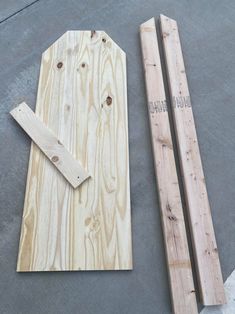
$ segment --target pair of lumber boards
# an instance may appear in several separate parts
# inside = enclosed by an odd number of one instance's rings
[[[81,162],[81,166],[87,170],[91,177],[75,190],[71,186],[34,143],[32,143],[30,157],[23,215],[17,267],[17,271],[54,271],[77,270],[119,270],[132,269],[131,218],[130,209],[129,161],[126,70],[126,55],[104,31],[68,31],[43,53],[42,58],[37,99],[36,108],[36,114],[64,145],[74,158]]]
[[[194,314],[198,313],[189,252],[181,198],[176,168],[171,134],[164,87],[155,23],[154,17],[140,26],[140,33],[145,76],[150,124],[156,176],[158,189],[163,230],[168,270],[172,300],[173,309],[175,314]]]
[[[176,21],[165,16],[161,15],[160,20],[167,75],[174,121],[176,137],[177,141],[185,194],[189,217],[194,254],[197,269],[198,279],[201,294],[201,298],[204,305],[213,305],[226,303],[222,276],[211,213],[202,165],[198,143],[187,80],[177,25]]]
[[[13,116],[13,117],[21,126],[25,131],[44,153],[52,162],[64,176],[71,185],[76,188],[90,176],[83,168],[78,161],[73,158],[73,157],[64,146],[58,139],[42,122],[27,105],[24,101],[9,113]]]

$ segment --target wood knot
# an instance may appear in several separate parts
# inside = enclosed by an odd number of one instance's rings
[[[56,162],[60,159],[59,158],[58,156],[54,156],[51,158],[52,162],[56,163],[54,162]]]
[[[92,217],[87,217],[84,222],[86,227],[88,227],[90,231],[91,231],[95,234],[100,231],[100,222],[98,218],[94,216]]]
[[[84,68],[86,66],[85,62],[84,64],[83,62],[81,66]]]
[[[177,220],[176,216],[172,214],[173,215],[169,215],[168,218],[170,221],[177,221]]]
[[[109,95],[106,99],[106,102],[109,107],[112,103],[112,99]]]
[[[169,204],[167,204],[166,207],[167,211],[171,212],[171,208]]]
[[[91,222],[92,218],[91,220],[91,217],[89,217],[85,219],[85,226],[88,226]]]
[[[57,68],[59,69],[62,68],[63,64],[64,63],[60,62],[57,64]]]
[[[170,33],[164,32],[162,36],[164,38],[165,38],[170,35],[168,34]]]
[[[102,42],[106,43],[106,39],[104,38],[102,38]]]
[[[92,30],[91,33],[91,37],[92,39],[95,34],[97,32],[94,30]]]

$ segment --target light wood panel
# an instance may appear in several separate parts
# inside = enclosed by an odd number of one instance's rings
[[[131,221],[130,210],[128,131],[126,73],[126,55],[104,31],[68,31],[43,53],[42,58],[36,108],[36,114],[53,132],[61,141],[68,150],[92,176],[75,191],[39,149],[36,145],[32,143],[29,165],[22,225],[17,267],[17,271],[51,271],[74,270],[111,270],[132,269]]]
[[[222,304],[226,302],[219,258],[207,192],[198,143],[191,103],[183,58],[177,25],[176,21],[162,15],[160,16],[161,28],[168,78],[168,83],[170,91],[173,111],[174,121],[182,173],[191,229],[192,241],[193,241],[195,258],[198,274],[198,280],[201,292],[202,301],[204,305],[211,305]]]
[[[168,113],[165,93],[159,52],[154,17],[140,26],[140,32],[147,93],[149,118],[150,122],[155,168],[160,205],[161,214],[167,261],[173,308],[174,313],[179,314],[198,313],[190,259],[180,193],[177,175],[172,142]]]
[[[49,130],[27,105],[27,104],[23,102],[11,111],[10,113],[13,117],[21,126],[42,151],[64,176],[71,185],[76,188],[89,177],[89,174],[83,169],[78,161],[73,158],[73,157],[64,146],[59,139],[55,137],[53,133]]]

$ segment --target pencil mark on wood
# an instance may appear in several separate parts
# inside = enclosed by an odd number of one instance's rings
[[[190,268],[191,266],[190,260],[178,260],[174,261],[170,261],[169,264],[170,267],[181,268]],[[191,293],[195,292],[195,291],[194,289],[189,292]]]

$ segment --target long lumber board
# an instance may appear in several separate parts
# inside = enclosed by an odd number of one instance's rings
[[[92,177],[75,190],[70,185],[34,143],[32,143],[29,165],[18,258],[17,271],[54,271],[77,270],[121,270],[132,269],[131,218],[130,209],[129,162],[127,100],[126,63],[126,55],[104,31],[68,31],[46,50],[42,56],[36,108],[35,113],[52,132],[58,137],[65,147],[81,164]]]
[[[165,246],[169,278],[173,309],[175,314],[179,314],[198,313],[189,252],[181,198],[178,181],[174,156],[172,140],[168,114],[159,52],[154,17],[140,26],[140,32],[143,60],[147,93],[149,117],[151,129],[151,134],[155,168],[160,206]]]
[[[84,181],[89,178],[89,174],[83,168],[78,161],[73,158],[73,157],[64,146],[61,142],[43,123],[34,113],[28,106],[24,101],[10,112],[12,116],[32,139],[43,152],[51,161],[64,176],[71,185],[76,188]]]
[[[214,305],[226,303],[222,276],[216,241],[205,181],[200,154],[191,103],[187,80],[178,30],[177,22],[165,16],[160,16],[161,29],[168,79],[176,135],[178,146],[179,155],[186,199],[189,216],[193,246],[198,276],[198,280],[201,293],[201,298],[204,305]]]

